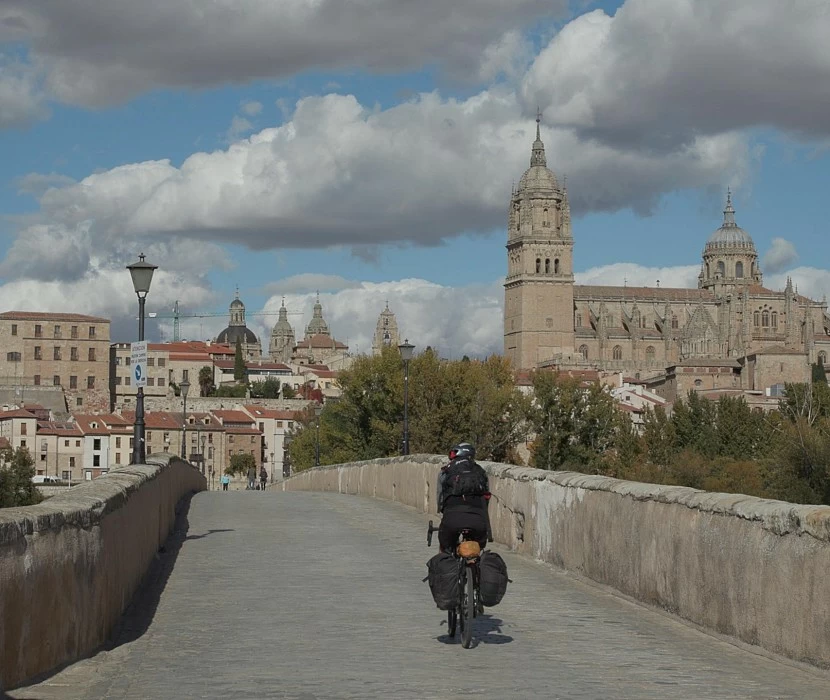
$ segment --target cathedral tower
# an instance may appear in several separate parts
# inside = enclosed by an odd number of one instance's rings
[[[511,196],[507,244],[508,270],[505,282],[504,341],[505,355],[515,368],[535,368],[539,363],[561,354],[571,355],[574,351],[573,242],[567,191],[559,185],[553,172],[547,168],[545,151],[540,136],[541,115],[537,115],[536,139],[533,143],[530,164]]]
[[[286,363],[290,362],[295,343],[295,334],[293,329],[288,320],[288,315],[283,298],[279,313],[278,320],[272,329],[270,341],[269,352],[270,359],[276,362]]]
[[[387,302],[385,309],[380,314],[373,339],[372,348],[374,355],[380,355],[384,347],[391,346],[397,347],[400,343],[399,333],[396,318],[393,312],[390,310]]]

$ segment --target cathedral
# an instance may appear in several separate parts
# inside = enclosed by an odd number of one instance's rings
[[[620,371],[643,379],[675,376],[684,373],[728,376],[720,383],[696,379],[695,386],[764,390],[780,375],[781,381],[799,381],[808,374],[811,363],[826,363],[830,347],[830,323],[826,300],[818,302],[797,293],[789,279],[783,292],[764,288],[756,247],[749,233],[737,225],[730,192],[727,196],[722,225],[705,242],[697,288],[575,285],[573,269],[574,241],[567,190],[548,167],[537,116],[536,139],[532,145],[530,165],[512,193],[509,207],[507,246],[508,269],[505,281],[504,352],[515,368],[530,369],[545,366]]]

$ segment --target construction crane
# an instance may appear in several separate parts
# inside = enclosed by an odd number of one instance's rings
[[[199,318],[228,316],[228,311],[209,311],[193,313],[181,313],[179,305],[179,301],[176,300],[171,313],[167,314],[162,314],[154,312],[147,315],[151,318],[164,319],[173,319],[173,342],[178,342],[180,339],[180,318]],[[247,314],[245,316],[277,316],[280,310],[272,312],[258,312]],[[303,315],[303,312],[293,311],[287,311],[287,315]]]

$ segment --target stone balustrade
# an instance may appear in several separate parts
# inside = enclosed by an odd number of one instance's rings
[[[0,692],[63,664],[88,655],[101,646],[138,588],[160,546],[164,543],[175,524],[177,504],[188,494],[205,489],[205,480],[198,470],[177,457],[163,454],[149,456],[147,464],[115,468],[106,475],[63,491],[38,505],[0,510]]]
[[[492,499],[490,509],[494,539],[518,551],[612,587],[626,595],[670,612],[695,624],[792,659],[830,669],[830,507],[798,505],[735,494],[710,493],[689,488],[653,485],[569,472],[554,472],[483,462],[491,478]],[[439,456],[416,455],[310,469],[282,482],[282,489],[335,491],[396,501],[434,514],[436,474],[446,460]]]

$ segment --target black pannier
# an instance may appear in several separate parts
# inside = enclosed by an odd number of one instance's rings
[[[428,574],[427,578],[435,603],[440,610],[451,610],[457,605],[459,596],[458,592],[459,560],[446,553],[438,553],[427,562]]]
[[[499,604],[505,594],[508,582],[508,576],[506,564],[499,554],[488,550],[483,552],[480,559],[480,592],[482,604],[488,608]]]

